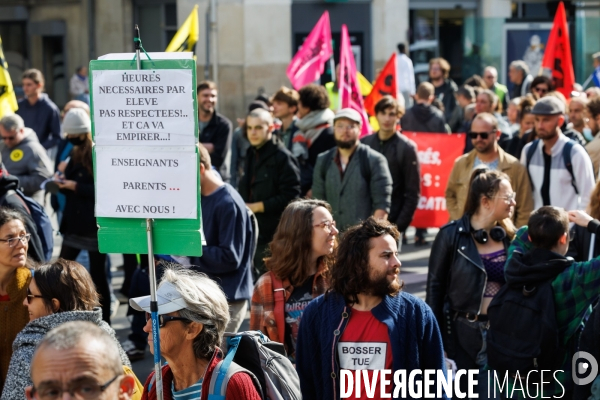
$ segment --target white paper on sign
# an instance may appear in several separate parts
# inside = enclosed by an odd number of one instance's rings
[[[338,344],[338,355],[341,369],[356,370],[380,370],[385,369],[386,365],[385,363],[386,359],[387,344],[383,342],[340,342]]]
[[[130,147],[96,146],[96,217],[133,218],[194,219],[198,216],[197,204],[198,195],[197,191],[198,157],[193,148],[163,148],[159,149]]]
[[[188,69],[159,69],[155,70],[131,70],[127,71],[111,70],[93,70],[93,96],[94,140],[97,145],[132,146],[194,146],[196,142],[195,135],[195,117],[193,100],[192,71]]]

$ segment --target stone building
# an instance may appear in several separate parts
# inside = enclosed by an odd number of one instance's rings
[[[219,110],[232,119],[243,116],[247,105],[259,92],[271,94],[281,86],[289,84],[285,74],[287,64],[323,11],[329,10],[337,60],[339,49],[339,35],[342,22],[348,25],[358,69],[369,79],[373,79],[401,41],[409,46],[418,79],[426,79],[427,60],[436,56],[446,57],[452,65],[451,77],[459,83],[473,73],[480,73],[484,65],[495,65],[500,72],[500,81],[506,84],[506,65],[515,58],[523,58],[527,53],[534,59],[541,51],[558,2],[495,0],[214,0],[217,5],[217,59],[220,96]],[[196,4],[199,6],[200,38],[196,48],[198,67],[198,80],[212,76],[213,48],[210,39],[209,0],[0,0],[0,34],[13,81],[19,91],[20,73],[26,68],[35,67],[43,71],[47,80],[47,91],[59,106],[68,101],[68,82],[76,68],[103,54],[133,51],[133,24],[139,23],[143,43],[147,51],[162,51]],[[570,24],[572,48],[577,81],[582,83],[592,70],[591,54],[600,49],[600,1],[567,2],[566,6]]]

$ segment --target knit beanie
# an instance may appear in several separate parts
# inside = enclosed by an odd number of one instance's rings
[[[78,108],[71,108],[66,114],[63,121],[63,129],[64,133],[69,134],[83,134],[91,132],[91,122],[90,118],[85,110]]]

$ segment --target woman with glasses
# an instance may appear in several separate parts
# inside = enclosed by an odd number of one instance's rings
[[[207,400],[211,378],[215,368],[224,356],[218,346],[222,343],[225,330],[230,318],[228,305],[225,295],[218,285],[204,274],[185,269],[180,266],[173,265],[166,268],[157,292],[160,336],[160,352],[167,362],[162,369],[162,378],[164,399],[190,398]],[[226,400],[261,400],[250,376],[242,371],[233,375],[229,381],[226,392]],[[155,352],[152,340],[152,323],[149,317],[150,307],[150,295],[130,299],[130,305],[136,310],[146,312],[147,320],[144,331],[148,333],[148,342],[151,352]],[[157,398],[154,372],[147,378],[141,400],[153,400]]]
[[[269,272],[261,276],[255,286],[251,304],[251,312],[250,329],[263,331],[272,341],[283,343],[290,358],[294,362],[297,334],[303,311],[312,299],[324,293],[328,286],[324,276],[333,261],[334,253],[337,244],[336,237],[339,232],[332,217],[330,205],[325,201],[309,199],[302,199],[290,203],[284,211],[272,241],[269,245],[270,255],[264,262]]]
[[[436,237],[431,250],[426,296],[426,301],[432,309],[440,326],[447,356],[456,362],[458,369],[477,369],[486,365],[486,355],[485,332],[488,326],[487,309],[492,299],[505,282],[503,273],[509,244],[515,234],[515,228],[511,219],[516,205],[515,196],[508,177],[505,173],[485,168],[476,168],[472,173],[463,217],[442,227]]]
[[[28,244],[31,235],[26,231],[23,216],[17,211],[0,206],[0,311],[0,359],[0,389],[4,386],[12,353],[12,343],[17,335],[29,321],[27,310],[22,305],[27,293],[27,289],[32,276],[29,268],[27,256]]]
[[[63,174],[57,173],[56,180],[61,192],[65,195],[66,201],[62,220],[60,226],[60,231],[63,237],[63,242],[60,257],[74,261],[82,250],[88,250],[90,265],[90,274],[99,294],[103,318],[106,322],[110,323],[110,309],[111,293],[105,272],[106,254],[99,253],[97,233],[97,226],[94,212],[95,198],[94,179],[92,161],[92,146],[90,118],[84,109],[74,108],[66,113],[63,123],[63,129],[66,134],[66,138],[73,146],[68,163]]]
[[[95,287],[89,274],[83,266],[76,262],[58,258],[56,262],[43,265],[35,269],[27,289],[27,294],[21,305],[29,317],[29,322],[17,336],[13,344],[13,352],[5,385],[1,396],[2,400],[22,400],[26,387],[32,385],[29,371],[32,358],[37,345],[50,330],[66,322],[75,321],[90,321],[111,335],[119,349],[122,364],[131,367],[130,361],[116,338],[115,332],[103,319]]]
[[[550,92],[554,91],[555,89],[554,85],[551,79],[545,76],[538,76],[533,79],[531,86],[531,92],[536,99],[540,99]]]

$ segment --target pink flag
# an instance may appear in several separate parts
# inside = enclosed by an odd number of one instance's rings
[[[324,64],[333,54],[329,15],[327,10],[325,11],[296,54],[288,66],[286,71],[287,75],[295,89],[299,89],[304,86],[315,81],[323,74],[324,68]]]
[[[362,118],[362,128],[361,137],[372,133],[368,117],[365,110],[364,105],[363,98],[357,82],[357,71],[353,53],[351,48],[351,44],[346,24],[342,25],[340,51],[340,73],[339,92],[339,99],[341,108],[351,108],[359,112]]]

